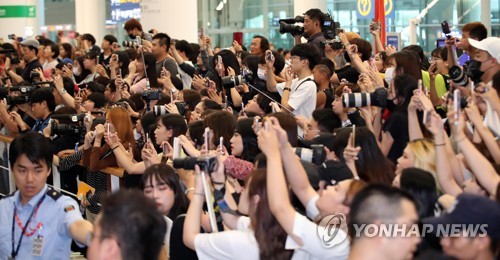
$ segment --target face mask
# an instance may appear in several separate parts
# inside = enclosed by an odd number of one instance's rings
[[[395,68],[393,67],[388,67],[385,72],[385,80],[388,85],[390,85],[394,78],[394,76]]]
[[[259,68],[257,72],[257,74],[259,78],[259,79],[264,80],[266,80],[267,79],[266,74],[264,69]]]
[[[128,34],[129,38],[134,39],[137,37],[135,35],[131,33],[132,34]]]
[[[78,76],[82,73],[77,69],[79,68],[73,68],[72,70],[74,75],[77,76]]]

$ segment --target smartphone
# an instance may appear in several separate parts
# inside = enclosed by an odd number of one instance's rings
[[[118,77],[121,78],[122,78],[122,72],[120,68],[118,71]]]
[[[372,22],[374,22],[372,26],[372,30],[379,30],[380,28],[380,23],[375,19],[373,19]]]
[[[202,27],[203,28],[199,28],[199,37],[200,39],[204,37],[204,28]]]
[[[15,35],[16,34],[9,34],[8,37],[8,39],[13,40]]]
[[[223,142],[224,138],[221,136],[219,140],[220,144],[219,142],[219,148],[221,152],[221,156],[222,155],[224,154],[223,149]]]
[[[92,113],[88,112],[86,114],[86,121],[89,122],[91,121],[91,114]]]
[[[455,125],[458,125],[459,116],[460,110],[461,100],[460,91],[459,89],[455,89],[453,93],[453,97],[455,117]]]
[[[340,35],[338,34],[343,33],[345,32],[344,29],[338,28],[336,30],[336,35]]]
[[[149,142],[149,135],[150,134],[146,133],[146,144],[150,143]]]
[[[260,117],[255,117],[254,120],[255,127],[255,131],[258,132],[261,128],[261,121]]]
[[[208,88],[210,87],[210,81],[207,77],[205,80],[205,87]]]
[[[173,91],[170,91],[170,103],[173,104],[174,102],[174,95]]]
[[[217,69],[220,75],[220,77],[223,77],[223,61],[222,56],[218,55],[217,60]]]
[[[351,145],[352,147],[356,147],[355,144],[356,144],[355,139],[356,129],[356,125],[353,125],[352,128],[352,134]]]
[[[430,123],[431,119],[431,111],[427,110],[424,110],[423,117],[423,123],[424,125],[428,125]]]
[[[167,152],[166,144],[164,143],[163,142],[162,147],[162,148],[163,153],[164,157]]]
[[[208,155],[209,147],[209,134],[210,128],[208,127],[206,127],[204,133],[204,138],[205,148]]]
[[[422,87],[422,81],[420,78],[418,81],[418,89],[420,94],[421,94],[423,90]]]
[[[233,43],[234,41],[238,42],[238,44],[242,46],[243,44],[243,33],[241,32],[233,32]]]
[[[242,101],[241,106],[241,110],[244,114],[245,113],[244,108],[244,104]]]
[[[174,137],[173,144],[173,159],[175,159],[180,158],[181,154],[181,149],[179,139],[178,137]]]
[[[110,131],[110,123],[107,123],[107,133],[109,137]]]
[[[448,21],[443,21],[441,24],[442,31],[446,36],[448,39],[452,36],[449,35],[451,32]]]
[[[17,37],[17,41],[20,42],[24,41],[23,40],[23,38],[21,37]]]
[[[269,53],[267,57],[268,60],[270,61],[274,61],[274,54],[273,56],[272,51],[269,51]]]

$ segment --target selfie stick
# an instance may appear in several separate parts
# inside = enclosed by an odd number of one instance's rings
[[[209,219],[212,230],[213,234],[214,233],[218,232],[217,226],[214,209],[213,208],[213,204],[211,199],[212,197],[211,190],[206,179],[206,174],[205,176],[206,169],[200,169],[201,171],[202,182],[204,190],[205,200],[208,211]],[[205,155],[208,155],[208,141],[209,127],[205,128],[205,143],[207,154]]]
[[[150,86],[149,78],[148,78],[146,66],[144,58],[144,52],[142,48],[142,43],[141,45],[142,40],[140,36],[137,36],[136,39],[138,46],[140,50],[139,50],[141,54],[143,66],[143,68],[146,80],[146,88],[148,91],[151,87]]]

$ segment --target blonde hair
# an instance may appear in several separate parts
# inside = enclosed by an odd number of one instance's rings
[[[417,139],[409,142],[407,146],[413,154],[414,160],[414,167],[427,171],[432,174],[436,182],[438,190],[442,190],[437,180],[436,171],[436,165],[435,148],[432,140],[428,139]]]

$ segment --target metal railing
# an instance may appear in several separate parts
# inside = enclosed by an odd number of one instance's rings
[[[6,147],[7,151],[7,155],[4,161],[4,165],[0,165],[0,169],[8,171],[8,175],[9,182],[8,189],[8,194],[13,193],[16,189],[14,178],[10,169],[10,164],[8,156],[8,151],[11,143],[14,138],[4,135],[0,134],[0,143],[4,143]],[[110,175],[111,182],[110,183],[112,193],[120,188],[120,178],[122,178],[124,174],[124,169],[117,167],[108,167],[99,171]],[[59,171],[57,166],[53,164],[52,170],[53,186],[55,189],[64,193],[76,196],[76,195],[68,191],[61,189],[61,180]],[[4,176],[0,176],[0,180],[4,180]],[[6,174],[3,170],[1,174]]]

